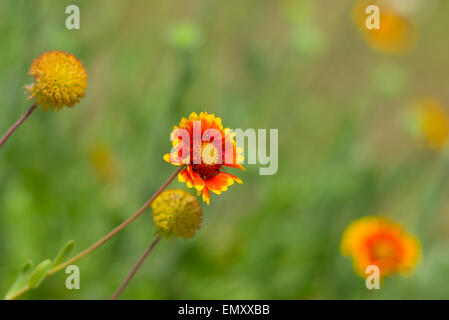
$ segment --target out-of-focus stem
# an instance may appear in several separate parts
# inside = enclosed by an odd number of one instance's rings
[[[112,300],[113,300],[117,299],[133,277],[142,264],[146,258],[150,253],[155,246],[159,241],[160,240],[160,236],[158,236],[146,250],[133,268],[115,293],[114,294],[111,299]]]

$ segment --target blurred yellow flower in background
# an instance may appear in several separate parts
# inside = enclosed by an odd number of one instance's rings
[[[179,189],[164,191],[151,203],[153,220],[157,228],[159,236],[166,236],[167,238],[176,237],[182,237],[186,239],[193,237],[197,229],[199,231],[202,220],[202,212],[201,205],[197,198],[186,191]]]
[[[391,1],[371,0],[357,0],[354,5],[353,10],[353,20],[359,31],[367,43],[374,49],[382,52],[399,54],[407,51],[413,47],[417,37],[417,30],[411,19],[398,11]],[[368,5],[375,5],[379,7],[380,25],[380,29],[368,29],[366,25],[366,19],[370,16],[365,11]]]
[[[78,103],[82,97],[84,97],[87,86],[87,74],[82,64],[74,55],[61,51],[52,51],[42,54],[38,59],[34,59],[30,69],[29,74],[35,78],[35,82],[25,87],[30,94],[29,99],[34,98],[37,105],[41,106],[46,110],[59,111],[65,106],[71,107]]]
[[[417,117],[420,136],[425,140],[428,147],[435,150],[441,150],[446,146],[449,135],[449,112],[442,106],[440,102],[433,98],[424,98],[417,101],[415,104],[414,110]]]
[[[381,277],[396,273],[405,274],[413,269],[416,265],[420,255],[420,247],[418,239],[410,235],[398,224],[386,218],[375,216],[369,216],[357,220],[351,223],[344,232],[341,243],[341,252],[345,255],[353,259],[353,263],[355,271],[362,276],[366,276],[365,271],[366,267],[370,265],[375,265],[379,268]]]
[[[116,179],[118,175],[119,171],[119,167],[117,159],[115,155],[111,149],[105,144],[97,144],[90,149],[89,154],[89,158],[92,165],[99,179],[104,183],[110,182]]]

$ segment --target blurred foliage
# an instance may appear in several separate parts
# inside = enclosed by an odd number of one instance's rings
[[[298,0],[278,1],[242,0],[144,1],[0,0],[0,129],[2,133],[30,107],[23,86],[31,81],[27,73],[32,60],[47,50],[66,50],[81,59],[89,76],[86,97],[72,109],[51,113],[38,109],[0,150],[0,291],[5,295],[24,263],[30,259],[35,263],[56,255],[68,240],[75,239],[77,251],[87,247],[136,211],[174,170],[161,157],[170,150],[169,132],[184,114],[202,111],[218,114],[230,128],[279,128],[279,171],[274,176],[259,176],[258,165],[247,165],[248,170],[240,175],[245,184],[233,186],[221,196],[212,196],[210,207],[205,207],[203,227],[192,240],[161,241],[121,297],[129,299],[250,299],[449,298],[449,289],[443,285],[449,274],[448,153],[443,150],[431,150],[402,124],[412,105],[420,96],[433,97],[448,108],[447,74],[449,46],[445,32],[449,26],[449,2],[430,0],[412,18],[420,34],[415,46],[406,52],[392,55],[372,49],[352,19],[354,0]],[[340,255],[339,244],[343,230],[355,218],[380,213],[400,223],[422,241],[423,256],[414,275],[384,279],[381,290],[370,291],[353,271],[350,260]],[[80,261],[81,290],[66,290],[64,271],[53,276],[23,298],[32,299],[108,299],[152,240],[155,232],[149,211],[102,247]],[[81,29],[70,31],[65,28],[65,7],[76,2],[81,11]],[[171,187],[186,188],[176,181]]]

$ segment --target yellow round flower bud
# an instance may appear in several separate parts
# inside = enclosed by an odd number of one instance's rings
[[[74,55],[61,51],[52,51],[42,54],[38,59],[34,59],[30,69],[29,74],[35,78],[35,82],[25,87],[30,93],[29,99],[34,98],[37,105],[41,106],[46,110],[58,111],[65,106],[71,107],[80,101],[80,98],[84,97],[85,91],[87,87],[87,74],[82,64]]]
[[[195,196],[192,195],[188,192],[180,189],[164,191],[151,203],[153,220],[158,230],[158,234],[161,236],[167,236],[167,238],[176,237],[182,237],[186,239],[193,237],[196,230],[199,230],[202,220],[202,211],[200,203]]]

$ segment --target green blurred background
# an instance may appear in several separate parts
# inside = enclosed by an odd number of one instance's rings
[[[259,165],[247,165],[247,172],[233,172],[244,180],[244,185],[235,185],[220,196],[212,195],[210,207],[205,206],[203,227],[192,240],[161,241],[121,297],[127,299],[308,299],[449,298],[449,239],[448,192],[449,166],[447,153],[426,150],[402,120],[412,100],[424,94],[449,104],[448,77],[449,57],[449,1],[429,1],[416,19],[419,36],[416,46],[406,53],[391,55],[371,49],[350,18],[354,0],[263,1],[259,0],[125,1],[46,1],[0,0],[0,130],[2,135],[30,106],[23,86],[33,81],[27,74],[33,58],[48,50],[65,50],[81,59],[89,76],[87,96],[73,108],[56,113],[46,112],[39,108],[0,150],[0,293],[5,294],[25,260],[37,262],[54,257],[67,240],[75,239],[77,252],[89,246],[136,211],[175,169],[161,159],[170,149],[169,134],[174,124],[193,111],[215,113],[231,128],[279,128],[279,170],[274,176],[259,176]],[[364,280],[353,272],[351,261],[338,251],[342,232],[354,218],[380,213],[397,221],[422,240],[422,259],[412,276],[386,278],[380,290],[367,291]],[[153,239],[155,231],[149,210],[105,245],[77,263],[81,271],[81,290],[66,290],[64,272],[59,272],[25,295],[25,299],[108,299]],[[65,28],[65,7],[76,3],[81,11],[81,29],[70,31]],[[177,181],[172,187],[187,188]]]

